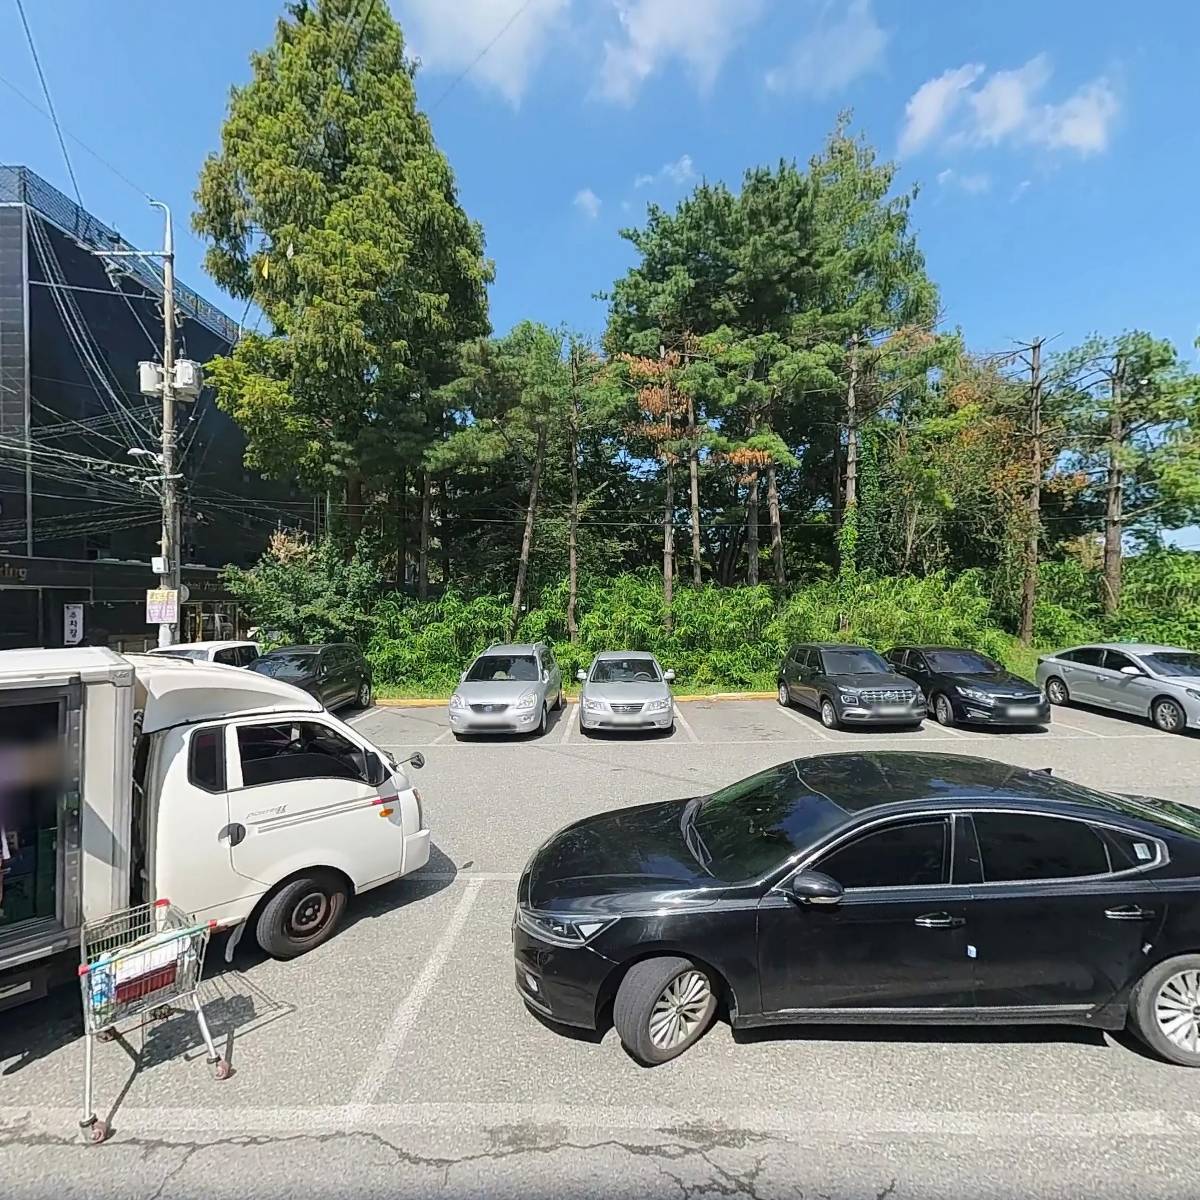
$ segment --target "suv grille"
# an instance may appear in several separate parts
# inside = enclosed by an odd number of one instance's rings
[[[501,703],[490,704],[480,703],[473,703],[470,706],[473,711],[479,713],[501,713],[507,710],[508,705]]]
[[[642,703],[628,703],[626,704],[612,704],[610,707],[615,714],[619,714],[630,715],[639,713],[644,706]]]
[[[870,689],[859,692],[861,701],[868,703],[887,703],[910,702],[913,698],[913,693],[907,690],[891,689]]]

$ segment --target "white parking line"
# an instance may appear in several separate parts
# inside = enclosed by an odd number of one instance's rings
[[[1067,728],[1072,729],[1090,736],[1097,738],[1104,738],[1104,734],[1082,726],[1073,724],[1063,719],[1060,712],[1056,711],[1052,717],[1052,724],[1060,724]]]
[[[573,726],[577,720],[581,721],[581,716],[582,702],[574,706],[573,710],[569,711],[563,719],[564,728],[558,745],[566,745],[569,741]]]
[[[354,716],[345,718],[346,724],[354,725],[359,721],[367,718],[383,711],[382,706],[374,706]]]
[[[689,739],[693,743],[699,744],[700,740],[690,724],[683,715],[677,703],[674,707],[675,717]]]
[[[443,743],[453,735],[453,728],[448,728],[434,740],[430,745],[438,745]]]
[[[970,733],[954,727],[942,726],[936,720],[933,724],[944,733],[957,738],[963,738],[971,740],[983,740],[984,735],[976,733]]]
[[[451,955],[485,881],[480,878],[469,878],[466,889],[447,925],[442,936],[427,959],[423,969],[395,1011],[392,1022],[380,1045],[372,1062],[354,1090],[350,1107],[354,1121],[364,1121],[368,1109],[377,1098],[408,1035],[414,1026]]]
[[[833,740],[821,727],[814,722],[805,719],[789,709],[779,706],[777,711],[783,715],[801,725],[809,732],[821,739],[826,741]]]

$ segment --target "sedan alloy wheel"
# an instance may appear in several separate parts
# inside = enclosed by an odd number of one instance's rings
[[[643,960],[634,964],[621,982],[613,1006],[613,1023],[624,1046],[635,1059],[647,1065],[659,1065],[679,1055],[701,1037],[715,1016],[717,1004],[716,994],[709,976],[688,958],[670,956]]]
[[[1162,1034],[1182,1050],[1191,1054],[1200,1055],[1200,970],[1184,970],[1170,977],[1160,986],[1155,1001],[1155,1017]]]
[[[778,703],[783,707],[790,707],[790,699],[788,687],[785,682],[780,681],[778,688]]]
[[[954,722],[954,715],[951,701],[943,694],[937,694],[934,707],[936,721],[943,726],[952,726]]]
[[[1183,732],[1186,723],[1183,711],[1175,701],[1168,699],[1161,699],[1154,704],[1152,711],[1153,724],[1161,731],[1171,733]]]
[[[822,723],[827,729],[835,729],[838,725],[838,718],[836,708],[831,700],[827,699],[822,701],[820,708],[820,715]]]
[[[1055,677],[1048,680],[1046,686],[1046,695],[1051,704],[1058,706],[1063,706],[1069,703],[1069,694],[1065,684],[1061,679]]]

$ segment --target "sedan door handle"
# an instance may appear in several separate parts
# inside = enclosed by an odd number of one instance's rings
[[[1105,917],[1111,920],[1134,921],[1143,921],[1151,919],[1156,915],[1155,910],[1142,908],[1135,905],[1124,905],[1105,910]]]
[[[937,912],[922,915],[915,918],[914,924],[923,928],[956,928],[965,925],[965,918],[956,917],[944,912]]]

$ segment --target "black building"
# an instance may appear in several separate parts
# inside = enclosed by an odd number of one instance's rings
[[[138,361],[161,360],[163,290],[155,259],[99,257],[96,250],[133,249],[118,235],[27,168],[0,166],[0,648],[63,644],[63,605],[83,603],[85,642],[135,650],[154,642],[158,631],[145,623],[145,590],[156,585],[149,559],[159,551],[160,511],[157,495],[144,481],[151,458],[130,456],[129,450],[157,451],[161,436],[161,402],[138,392]],[[180,639],[233,635],[241,617],[219,580],[219,567],[254,562],[275,527],[310,527],[316,516],[312,501],[293,489],[245,470],[242,433],[207,392],[178,410],[183,505],[183,581],[190,594],[182,612]],[[228,351],[238,335],[237,324],[191,290],[176,283],[177,356],[203,362]]]

